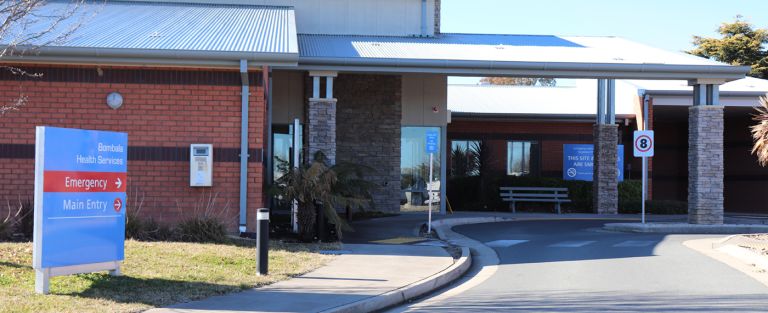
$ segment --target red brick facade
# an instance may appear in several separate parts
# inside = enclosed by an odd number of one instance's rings
[[[0,118],[0,179],[3,183],[0,193],[0,200],[14,200],[18,197],[31,197],[33,192],[35,126],[39,125],[127,132],[129,137],[129,157],[128,164],[129,190],[128,209],[136,209],[136,197],[144,199],[140,214],[152,217],[164,223],[173,223],[204,210],[207,198],[216,194],[215,209],[231,229],[236,230],[239,213],[239,168],[241,92],[240,72],[228,71],[163,69],[66,67],[68,68],[31,68],[31,71],[44,74],[42,78],[18,78],[6,74],[0,80],[0,101],[7,102],[25,94],[29,102],[18,111],[11,111]],[[259,73],[252,73],[249,120],[249,147],[251,151],[248,172],[248,229],[255,230],[255,210],[263,205],[263,168],[261,151],[264,147],[265,112],[264,92]],[[211,143],[214,149],[213,188],[189,188],[189,167],[188,150],[191,143]],[[115,111],[106,105],[106,95],[118,91],[124,98],[123,106]]]

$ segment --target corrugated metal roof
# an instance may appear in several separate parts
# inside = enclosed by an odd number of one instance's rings
[[[69,29],[74,25],[81,24],[65,42],[52,44],[51,47],[110,49],[169,50],[186,51],[298,54],[298,46],[296,40],[294,11],[290,7],[172,3],[159,3],[110,1],[106,3],[96,1],[83,4],[78,10],[76,15],[57,27],[55,32],[36,40],[31,44],[40,44],[48,41],[62,31]],[[34,11],[37,16],[56,15],[70,7],[69,1],[51,1]],[[29,25],[23,33],[28,34],[44,30],[49,25],[43,19]]]
[[[638,73],[644,71],[661,73],[665,72],[686,73],[685,77],[696,77],[719,72],[740,78],[748,69],[731,66],[711,60],[682,53],[669,52],[615,37],[571,37],[516,35],[466,34],[443,34],[433,37],[403,37],[299,34],[300,63],[309,66],[319,65],[376,66],[384,67],[393,65],[404,67],[422,66],[440,68],[473,68],[482,70],[513,69],[545,72],[550,71],[612,72],[622,71]],[[647,78],[667,78],[667,76],[649,74]]]

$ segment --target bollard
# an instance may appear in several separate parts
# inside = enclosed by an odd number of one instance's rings
[[[268,275],[268,260],[269,238],[269,209],[265,208],[259,208],[257,215],[257,266],[259,275]]]

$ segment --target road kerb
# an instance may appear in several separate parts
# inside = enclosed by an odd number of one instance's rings
[[[732,224],[708,225],[697,224],[679,223],[606,223],[603,228],[610,231],[645,233],[665,233],[688,234],[731,234],[754,233],[763,233],[768,232],[768,225]]]
[[[472,257],[468,248],[462,246],[462,255],[449,267],[440,272],[421,280],[394,290],[375,296],[341,306],[322,311],[328,313],[367,312],[375,311],[399,304],[437,289],[453,281],[461,276],[470,268],[472,261]]]

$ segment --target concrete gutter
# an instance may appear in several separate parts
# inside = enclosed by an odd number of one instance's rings
[[[648,223],[644,224],[640,223],[609,223],[604,225],[603,229],[613,231],[643,233],[666,233],[689,234],[731,234],[754,233],[764,233],[768,232],[768,225],[732,224],[708,225],[681,223]]]
[[[326,313],[370,312],[379,310],[406,302],[406,301],[426,294],[444,286],[462,276],[470,267],[472,263],[472,257],[468,248],[462,246],[462,256],[446,269],[427,278],[403,287],[372,297],[345,305],[322,311]]]

